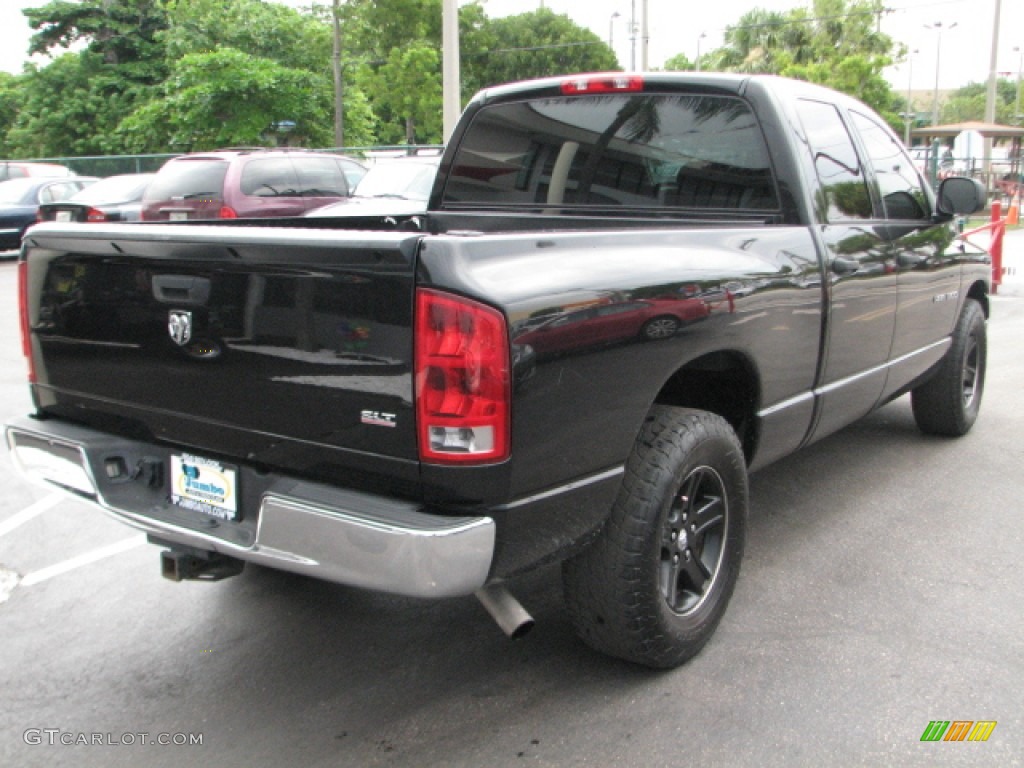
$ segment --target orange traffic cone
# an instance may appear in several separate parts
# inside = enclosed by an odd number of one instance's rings
[[[1008,226],[1014,226],[1018,224],[1019,216],[1019,203],[1020,193],[1018,189],[1012,199],[1007,213],[1006,224]]]

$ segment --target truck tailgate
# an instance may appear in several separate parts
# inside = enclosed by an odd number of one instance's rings
[[[415,482],[417,456],[412,393],[412,319],[415,258],[420,234],[247,227],[132,225],[113,227],[46,224],[33,229],[27,239],[29,316],[36,381],[33,389],[40,411],[98,428],[242,460],[250,463],[345,481],[372,469]]]

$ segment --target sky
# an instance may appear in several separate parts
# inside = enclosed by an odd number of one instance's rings
[[[893,67],[885,74],[896,90],[931,90],[936,84],[936,56],[940,52],[939,89],[954,89],[972,82],[987,82],[990,64],[996,0],[886,0],[890,12],[881,17],[882,30],[917,53],[912,56],[912,63]],[[810,5],[810,0],[647,0],[650,18],[649,66],[657,67],[680,51],[693,60],[698,51],[706,52],[721,45],[724,28],[755,7],[778,12]],[[570,16],[577,24],[587,27],[606,40],[610,37],[622,67],[629,68],[633,55],[629,32],[629,18],[639,18],[644,0],[484,0],[487,13],[492,19],[544,7]],[[22,69],[31,32],[20,9],[43,5],[47,0],[0,0],[0,70],[16,73]],[[996,70],[1015,79],[1021,65],[1021,55],[1012,48],[1024,49],[1024,1],[1002,0]],[[309,6],[310,0],[277,0],[293,7]],[[924,25],[942,22],[941,47],[937,48],[940,34]],[[639,39],[635,55],[638,68],[641,60]]]

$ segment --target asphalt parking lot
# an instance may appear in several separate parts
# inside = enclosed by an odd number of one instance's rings
[[[160,578],[157,551],[138,534],[79,502],[24,483],[0,453],[0,763],[4,766],[487,766],[1018,766],[1024,764],[1024,532],[1024,231],[1008,234],[1005,284],[992,299],[988,379],[980,420],[962,440],[925,438],[916,429],[905,397],[851,427],[754,475],[748,548],[736,595],[714,639],[697,658],[677,670],[656,673],[598,656],[575,639],[562,607],[556,570],[540,571],[513,589],[538,622],[534,631],[519,641],[507,641],[473,598],[428,602],[377,595],[256,568],[223,582],[175,584]],[[0,419],[27,413],[30,407],[17,332],[14,263],[0,264]],[[987,742],[922,742],[931,722],[995,722]]]

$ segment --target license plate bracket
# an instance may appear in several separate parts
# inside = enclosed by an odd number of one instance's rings
[[[192,454],[183,453],[170,455],[171,500],[176,506],[227,521],[235,521],[238,517],[238,467]]]

